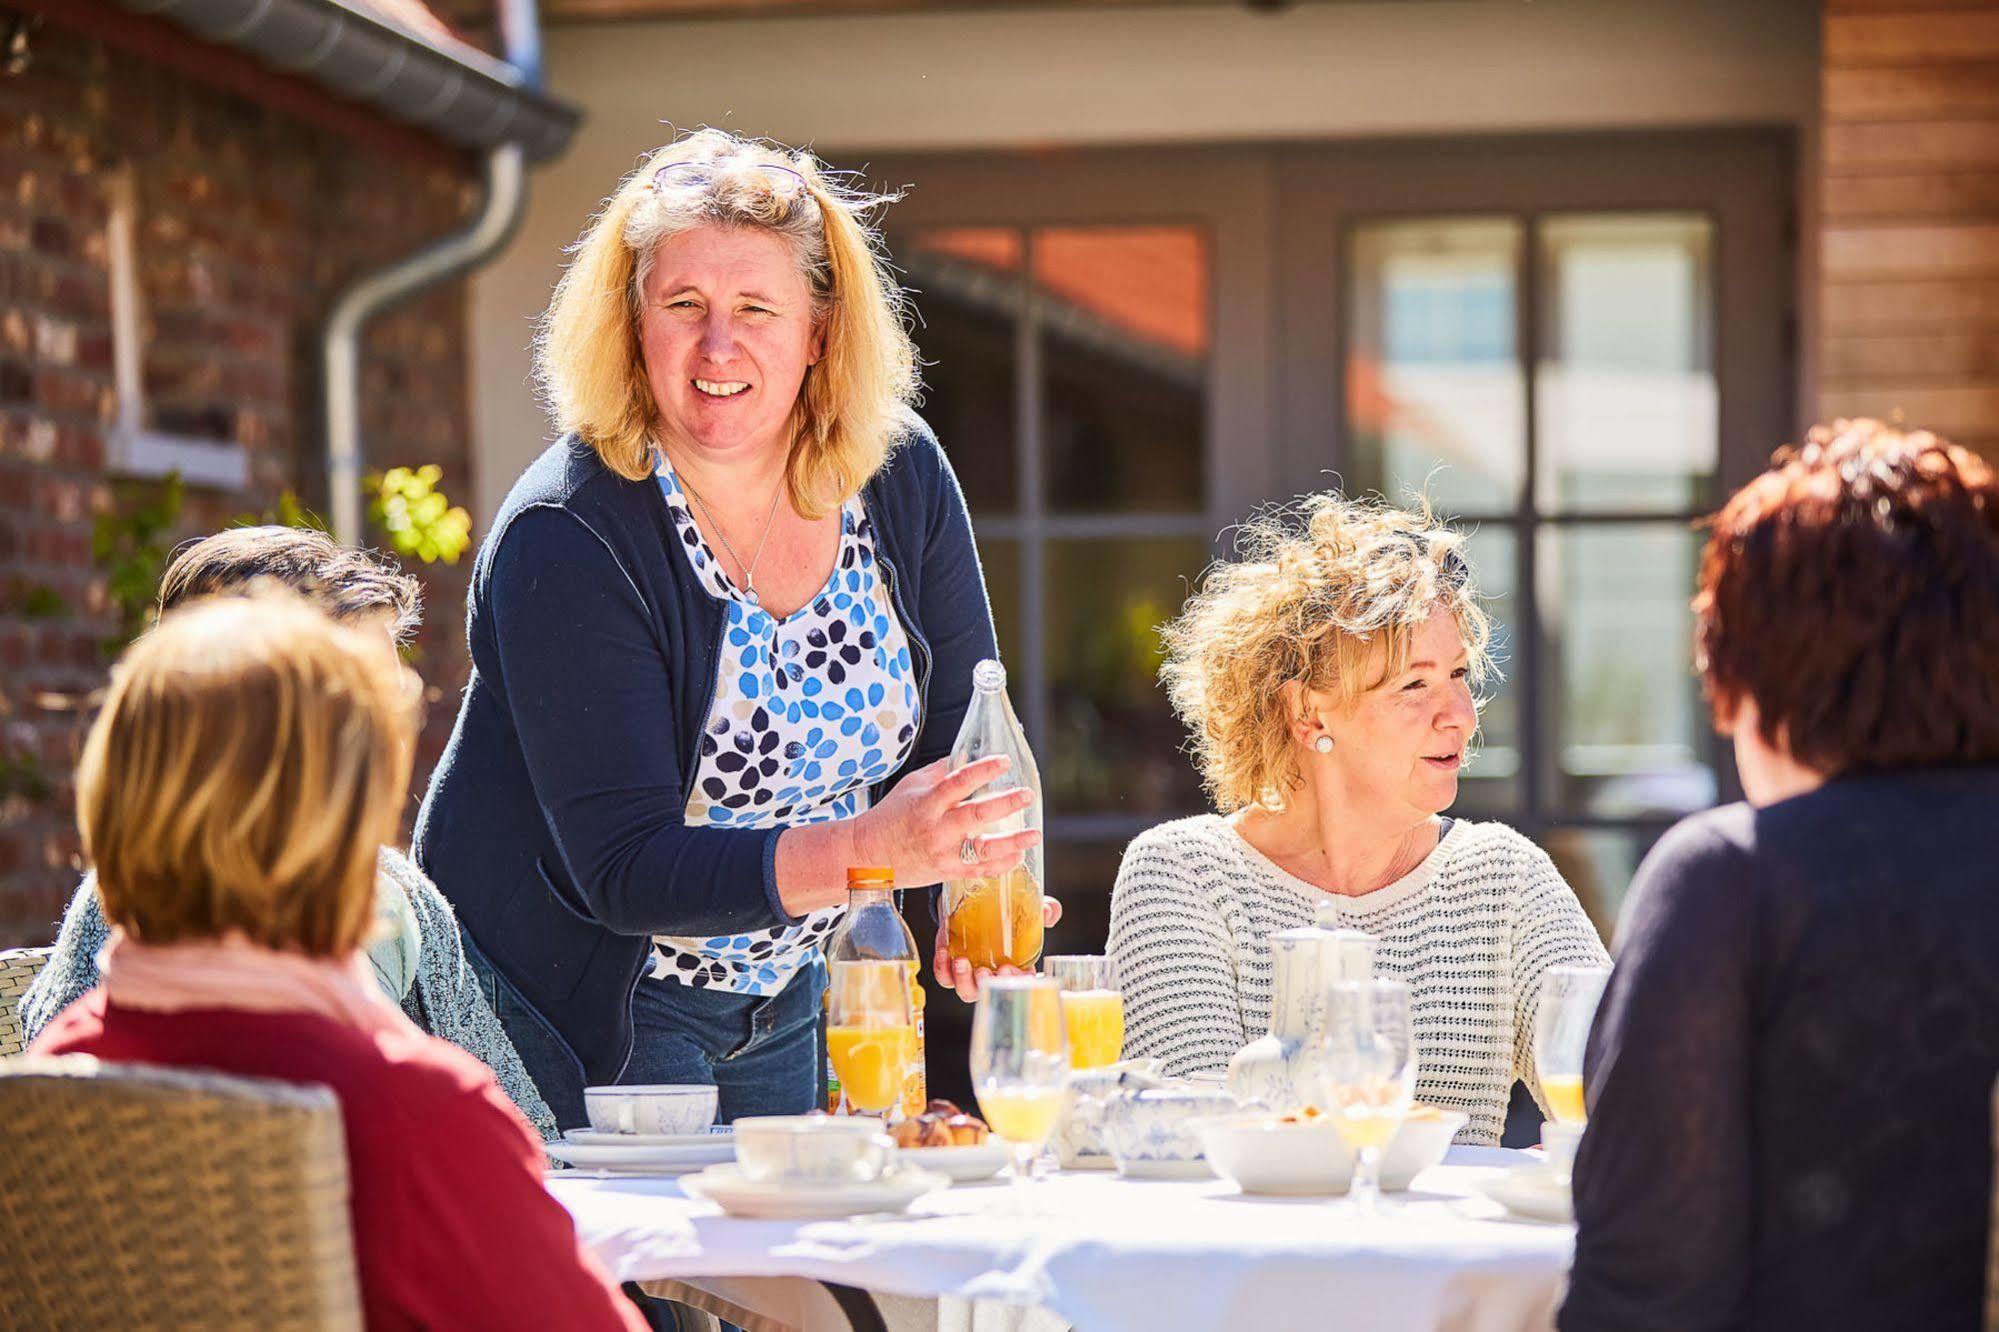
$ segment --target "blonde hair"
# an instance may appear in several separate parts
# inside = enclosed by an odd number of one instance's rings
[[[78,820],[107,919],[147,943],[214,938],[236,930],[263,946],[338,957],[360,947],[373,922],[378,848],[395,837],[410,774],[417,702],[379,632],[338,625],[294,593],[263,586],[250,596],[218,596],[169,613],[127,651],[115,670],[104,707],[89,733],[77,775]]]
[[[1190,730],[1190,747],[1212,799],[1223,813],[1254,804],[1278,810],[1302,779],[1290,733],[1296,706],[1290,683],[1333,694],[1344,708],[1405,669],[1414,633],[1440,608],[1455,616],[1468,651],[1470,676],[1475,692],[1492,672],[1489,620],[1477,603],[1459,534],[1435,521],[1426,503],[1414,511],[1326,492],[1251,518],[1237,537],[1241,559],[1214,563],[1180,615],[1162,630],[1167,658],[1160,671],[1174,709]]]
[[[917,358],[903,319],[904,299],[868,217],[896,197],[869,193],[839,179],[808,153],[707,128],[655,151],[620,185],[580,238],[541,323],[535,350],[536,374],[559,429],[582,436],[614,473],[638,481],[653,471],[652,438],[658,412],[645,371],[638,327],[642,286],[661,242],[699,225],[762,228],[789,242],[812,293],[814,318],[825,329],[825,354],[808,372],[792,415],[793,441],[786,467],[791,504],[805,517],[823,516],[853,495],[882,466],[918,388]],[[699,162],[710,169],[665,189],[652,179],[662,167]],[[794,196],[775,188],[765,168],[780,168],[803,178],[804,190]]]

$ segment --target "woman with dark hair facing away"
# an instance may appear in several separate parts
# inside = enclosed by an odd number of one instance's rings
[[[1991,848],[1999,790],[1999,482],[1984,461],[1934,436],[1862,420],[1818,428],[1731,499],[1712,526],[1695,600],[1700,668],[1718,729],[1732,738],[1747,802],[1696,814],[1667,833],[1638,871],[1586,1062],[1589,1125],[1574,1167],[1578,1243],[1562,1329],[1973,1329],[1980,1323],[1992,1171],[1992,1093],[1999,1060],[1999,873]]]

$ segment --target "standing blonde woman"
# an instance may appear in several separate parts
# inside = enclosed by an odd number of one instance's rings
[[[542,325],[537,372],[563,436],[524,472],[500,510],[476,562],[468,621],[474,673],[415,831],[415,856],[457,906],[507,1030],[563,1126],[583,1122],[582,1087],[617,1082],[718,1084],[722,1117],[807,1110],[817,1096],[818,948],[839,920],[847,866],[889,865],[904,887],[1011,867],[1037,834],[987,832],[1026,803],[1020,792],[965,799],[1004,770],[1000,759],[947,774],[944,761],[968,701],[973,665],[995,652],[993,627],[962,496],[936,440],[906,406],[918,383],[898,290],[865,222],[884,199],[847,188],[809,156],[707,130],[661,149],[625,180],[581,238]],[[939,967],[969,995],[976,979],[939,950]]]
[[[1320,907],[1333,907],[1341,925],[1377,936],[1379,972],[1411,984],[1423,1100],[1468,1113],[1464,1142],[1497,1144],[1515,1078],[1542,1096],[1532,1069],[1532,1028],[1542,972],[1555,963],[1603,964],[1607,955],[1572,891],[1543,851],[1505,825],[1446,818],[1477,723],[1478,686],[1489,672],[1487,619],[1476,603],[1459,536],[1422,514],[1325,493],[1303,503],[1300,522],[1264,515],[1243,529],[1241,561],[1218,563],[1167,633],[1165,680],[1219,813],[1177,821],[1145,832],[1127,850],[1113,895],[1111,941],[1127,1003],[1127,1056],[1159,1056],[1170,1074],[1219,1069],[1265,1026],[1271,997],[1270,933],[1312,923]]]

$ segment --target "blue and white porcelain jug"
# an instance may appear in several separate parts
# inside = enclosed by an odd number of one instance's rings
[[[1297,1113],[1321,1098],[1321,1073],[1314,1039],[1323,1018],[1325,986],[1336,979],[1364,980],[1372,977],[1375,939],[1365,933],[1312,926],[1277,932],[1269,936],[1273,986],[1268,1035],[1242,1048],[1229,1063],[1226,1088],[1240,1104],[1258,1103],[1277,1114]]]

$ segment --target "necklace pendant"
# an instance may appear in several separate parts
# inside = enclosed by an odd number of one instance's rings
[[[745,597],[751,604],[761,606],[760,597],[752,585],[744,588],[744,593]]]

